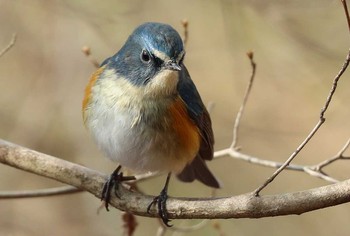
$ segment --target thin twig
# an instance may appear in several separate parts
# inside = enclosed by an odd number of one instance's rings
[[[90,61],[94,66],[94,67],[98,68],[100,67],[100,63],[94,58],[92,57],[91,52],[91,48],[87,46],[84,46],[82,49],[82,51],[84,54]]]
[[[54,196],[81,192],[84,191],[71,186],[62,186],[64,187],[50,188],[35,190],[11,191],[0,191],[0,199],[7,199],[26,198],[43,197],[50,196]],[[128,185],[142,182],[161,175],[161,173],[153,172],[152,174],[151,172],[143,174],[135,175],[135,180],[129,181],[124,184]]]
[[[183,41],[185,48],[186,48],[188,40],[189,35],[188,26],[189,23],[187,19],[183,19],[181,22],[182,25],[184,30]]]
[[[259,193],[281,173],[291,162],[299,153],[304,147],[311,139],[324,122],[325,121],[324,119],[320,119],[318,123],[316,125],[304,140],[297,148],[292,154],[285,162],[285,163],[274,172],[272,176],[271,176],[258,188],[254,191],[254,195],[259,197]]]
[[[315,170],[311,167],[305,167],[303,171],[308,174],[312,176],[316,177],[331,183],[337,183],[340,181],[336,179],[327,175],[323,172],[321,171],[317,171]]]
[[[315,127],[312,130],[305,139],[292,154],[281,167],[276,170],[271,177],[270,177],[258,188],[254,191],[254,196],[259,196],[259,193],[281,173],[292,161],[299,153],[315,134],[325,121],[325,116],[324,118],[325,113],[327,110],[335,92],[337,87],[338,82],[341,77],[347,68],[349,64],[350,60],[350,49],[347,55],[346,59],[341,69],[334,79],[333,82],[332,87],[328,95],[325,103],[323,108],[321,110],[319,120]]]
[[[325,167],[338,160],[342,159],[346,159],[348,158],[343,156],[343,155],[345,151],[349,148],[350,144],[350,139],[348,139],[348,140],[344,146],[342,148],[335,156],[320,163],[315,166],[314,167],[313,169],[317,171],[320,171]]]
[[[328,95],[325,103],[323,108],[321,109],[320,116],[318,123],[316,125],[306,138],[292,154],[281,167],[274,172],[272,176],[267,179],[261,186],[254,191],[254,196],[259,196],[259,193],[281,173],[292,161],[315,134],[325,121],[325,119],[324,115],[327,110],[335,92],[337,87],[338,82],[342,75],[348,67],[350,59],[350,49],[345,60],[345,61],[341,69],[333,81],[332,87]],[[342,0],[343,6],[348,24],[349,30],[350,33],[350,19],[346,2],[345,0]],[[321,170],[319,173],[322,174]]]
[[[226,148],[228,149],[219,150],[214,152],[214,158],[218,158],[222,157],[229,156],[235,159],[242,160],[250,163],[272,168],[278,168],[282,166],[283,164],[282,162],[278,162],[264,159],[246,154],[243,153],[239,151],[237,151],[231,148]],[[300,165],[292,164],[288,166],[287,165],[286,169],[297,171],[301,171],[302,172],[305,167],[306,166]]]
[[[255,76],[256,68],[256,64],[254,61],[253,57],[254,55],[252,51],[251,51],[247,53],[247,55],[250,61],[252,69],[252,71],[248,85],[248,86],[245,93],[243,101],[241,105],[234,124],[233,133],[233,140],[231,145],[230,148],[235,149],[237,149],[238,131],[240,123],[241,118],[243,114],[245,107],[251,91]]]
[[[349,33],[350,31],[350,18],[347,5],[346,0],[341,0],[341,2],[342,2],[346,17],[348,26]]]
[[[78,193],[84,191],[71,186],[64,186],[62,187],[52,188],[46,189],[34,190],[14,191],[1,191],[0,194],[0,199],[8,199],[25,198],[44,197],[62,195],[67,194]]]
[[[250,60],[252,68],[252,72],[249,83],[246,90],[244,98],[236,118],[233,130],[233,140],[230,148],[218,151],[213,154],[215,158],[228,155],[234,158],[243,160],[252,163],[274,168],[294,170],[304,172],[312,176],[314,176],[333,183],[337,182],[339,181],[328,176],[320,171],[316,171],[312,169],[313,168],[309,166],[293,165],[289,165],[289,163],[284,167],[285,163],[276,162],[268,160],[264,160],[259,158],[250,156],[242,153],[238,151],[237,142],[238,144],[238,132],[240,121],[250,94],[251,90],[254,80],[256,69],[256,64],[253,59],[253,52],[248,52],[247,54]],[[311,134],[305,142],[305,141],[299,146],[297,150],[294,154],[294,156],[298,154],[305,144],[310,140],[313,135],[321,125],[318,123]],[[330,103],[326,103],[327,108]],[[323,116],[324,111],[321,115]]]
[[[162,175],[162,173],[156,172],[147,172],[149,173],[135,175],[135,180],[128,181],[127,183],[137,183],[135,182],[139,183],[143,181],[148,180],[152,178],[157,177],[161,175]]]
[[[7,46],[0,52],[0,58],[14,46],[17,39],[17,35],[18,34],[14,33],[11,40]]]
[[[280,168],[284,163],[268,160],[248,155],[241,152],[235,150],[231,148],[227,148],[227,149],[220,150],[215,152],[214,154],[214,158],[221,158],[219,157],[229,156],[235,159],[241,160],[254,164],[267,167],[274,168]],[[332,183],[334,183],[339,182],[339,181],[325,174],[320,171],[316,171],[313,166],[307,166],[301,165],[291,164],[287,166],[284,169],[289,170],[303,172],[310,175]]]

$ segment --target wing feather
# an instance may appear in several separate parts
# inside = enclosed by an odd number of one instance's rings
[[[178,89],[180,96],[184,102],[186,106],[187,111],[190,117],[195,123],[198,126],[201,138],[201,142],[199,150],[197,155],[193,161],[187,165],[184,169],[178,176],[179,179],[185,182],[191,182],[196,179],[207,185],[218,189],[220,185],[214,176],[210,171],[207,166],[204,160],[212,160],[214,151],[213,147],[214,143],[214,137],[212,128],[211,121],[209,114],[203,103],[199,94],[185,66],[182,66],[178,85]]]

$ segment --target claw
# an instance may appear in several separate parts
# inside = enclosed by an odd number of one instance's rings
[[[157,204],[158,214],[162,221],[167,227],[171,227],[172,225],[168,223],[172,220],[169,220],[167,211],[166,206],[166,202],[168,198],[167,190],[170,177],[170,174],[168,174],[166,182],[164,187],[160,193],[160,195],[154,198],[147,208],[147,213],[150,214],[150,210],[153,205]]]
[[[115,192],[114,192],[117,197],[120,198],[118,191],[120,183],[124,181],[135,180],[135,177],[133,176],[123,176],[123,174],[124,173],[120,172],[121,166],[119,165],[104,184],[101,196],[101,201],[104,201],[106,210],[109,211],[109,204],[111,197],[111,192],[113,187],[115,188]]]

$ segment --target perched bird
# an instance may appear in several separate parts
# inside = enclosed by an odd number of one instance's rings
[[[209,170],[204,160],[213,159],[213,148],[214,140],[210,117],[192,80],[184,64],[185,51],[182,40],[178,32],[169,25],[158,23],[144,23],[135,29],[121,49],[114,55],[103,62],[100,67],[92,76],[86,88],[83,103],[83,120],[98,146],[108,158],[120,164],[105,185],[102,196],[108,211],[108,204],[111,189],[114,185],[131,178],[123,176],[120,170],[121,166],[140,172],[156,171],[168,173],[165,185],[159,196],[148,206],[148,213],[153,204],[157,203],[159,215],[167,226],[169,221],[166,209],[167,189],[171,173],[176,174],[179,179],[185,182],[191,182],[197,180],[210,187],[219,188],[219,184],[217,180]]]

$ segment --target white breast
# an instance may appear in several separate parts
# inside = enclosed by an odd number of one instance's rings
[[[103,83],[98,80],[92,90],[93,95],[90,103],[85,112],[86,118],[86,125],[91,132],[95,141],[108,158],[124,166],[136,171],[173,171],[177,172],[182,170],[187,163],[188,158],[181,158],[183,155],[178,147],[178,141],[171,127],[168,123],[169,119],[166,114],[165,110],[167,106],[166,100],[160,104],[154,97],[154,92],[148,88],[148,92],[145,88],[139,89],[124,79],[115,79],[115,73],[110,73],[110,75],[103,77]],[[161,117],[158,125],[150,126],[148,120],[156,117]],[[165,84],[158,85],[159,80],[155,80],[155,84],[151,85],[157,89]],[[146,91],[151,94],[153,99],[145,98],[144,92]]]

